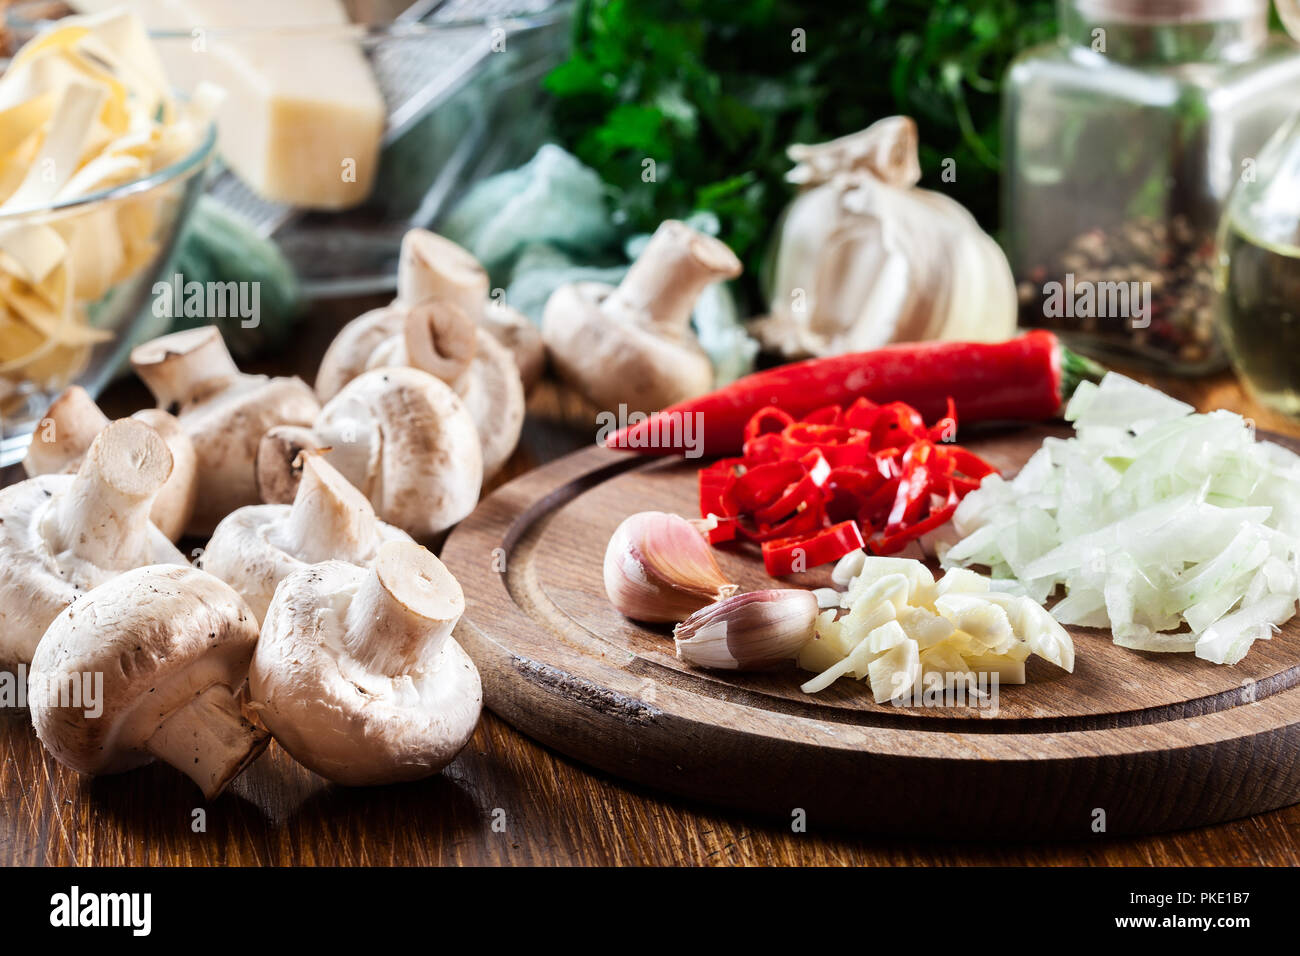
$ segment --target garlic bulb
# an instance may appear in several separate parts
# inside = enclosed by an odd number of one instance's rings
[[[791,358],[869,350],[893,342],[931,340],[999,341],[1014,335],[1017,318],[1016,286],[1004,253],[961,205],[941,193],[915,188],[920,176],[915,122],[897,115],[880,121],[863,131],[824,144],[791,146],[787,154],[797,164],[787,178],[806,187],[787,210],[778,241],[768,317],[757,321],[754,330],[766,346]]]
[[[698,611],[673,629],[678,658],[699,667],[729,670],[751,670],[767,668],[794,658],[801,647],[813,638],[819,603],[812,591],[797,589],[773,589],[746,593],[728,598]]]
[[[642,512],[626,518],[614,532],[607,546],[604,563],[604,583],[610,602],[626,617],[645,622],[679,622],[699,609],[735,593],[739,586],[726,580],[716,562],[711,549],[701,533],[691,522],[677,515],[659,512]]]
[[[1300,42],[1300,0],[1276,0],[1275,6],[1280,19],[1287,31],[1296,42]]]

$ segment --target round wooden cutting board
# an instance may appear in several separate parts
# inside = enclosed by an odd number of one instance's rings
[[[449,538],[442,557],[464,587],[468,609],[455,634],[481,669],[487,706],[536,740],[604,771],[666,791],[812,826],[843,826],[880,832],[977,837],[1075,836],[1152,832],[1231,819],[1300,801],[1300,620],[1293,620],[1234,667],[1217,666],[1184,654],[1140,653],[1114,646],[1107,632],[1072,628],[1077,660],[1073,675],[1031,657],[1026,685],[1001,685],[997,709],[877,706],[866,685],[846,678],[814,697],[798,690],[809,675],[793,668],[756,675],[698,671],[675,659],[670,626],[642,626],[624,619],[607,603],[601,577],[604,547],[615,527],[631,512],[656,509],[696,517],[696,462],[636,457],[592,447],[529,473],[493,493]],[[966,441],[1007,474],[1014,473],[1046,436],[1065,429],[1038,426]],[[716,551],[722,570],[745,589],[774,586],[754,548]],[[803,587],[830,583],[825,567],[788,582]]]

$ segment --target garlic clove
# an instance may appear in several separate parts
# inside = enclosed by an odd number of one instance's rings
[[[631,619],[648,622],[679,622],[704,606],[735,594],[739,585],[728,582],[718,566],[708,543],[692,523],[677,515],[660,512],[642,512],[630,516],[619,525],[608,543],[604,563],[604,583],[609,600],[620,612]]]
[[[673,630],[678,658],[698,667],[728,670],[754,670],[772,667],[795,657],[800,650],[814,635],[819,602],[813,592],[800,589],[771,589],[733,596],[698,611]]]

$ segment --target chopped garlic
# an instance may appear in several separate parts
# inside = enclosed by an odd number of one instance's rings
[[[1030,598],[991,590],[989,578],[965,569],[953,569],[937,582],[923,563],[909,559],[864,556],[850,565],[856,570],[839,602],[848,612],[837,618],[834,610],[824,611],[817,619],[816,636],[803,647],[798,658],[799,667],[819,673],[801,687],[807,693],[817,693],[845,675],[869,682],[875,702],[884,703],[919,691],[925,679],[937,674],[944,687],[959,683],[974,687],[978,674],[997,674],[1000,683],[1025,683],[1025,660],[1032,652],[1069,672],[1074,668],[1074,650],[1070,636],[1049,612]]]

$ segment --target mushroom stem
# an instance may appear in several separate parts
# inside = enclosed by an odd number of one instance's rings
[[[186,774],[200,787],[206,800],[213,800],[227,784],[261,754],[269,742],[269,733],[244,718],[239,700],[226,685],[215,684],[200,693],[165,719],[144,745],[149,753]]]
[[[374,564],[364,577],[347,610],[344,625],[343,643],[349,652],[365,669],[392,677],[404,675],[418,669],[422,661],[435,659],[464,610],[464,598],[459,583],[433,554],[413,542],[392,541],[383,545]]]
[[[305,452],[301,461],[301,479],[284,530],[284,550],[310,564],[335,559],[364,564],[369,546],[378,536],[377,518],[369,501],[318,453]]]
[[[61,473],[83,456],[95,438],[108,424],[109,420],[83,388],[74,385],[68,388],[52,403],[35,431],[24,461],[24,467],[28,475]]]
[[[474,256],[454,242],[427,230],[415,229],[405,233],[399,254],[397,300],[410,305],[429,299],[451,302],[460,307],[473,321],[477,321],[485,306],[489,291],[489,280],[486,272]]]
[[[57,497],[50,510],[49,538],[55,552],[68,552],[103,569],[125,570],[139,566],[150,552],[149,538],[154,529],[149,516],[154,496],[168,478],[172,468],[172,456],[161,436],[146,424],[127,418],[110,423],[94,440],[67,492]]]
[[[701,292],[713,282],[740,275],[741,264],[735,255],[723,242],[695,231],[681,221],[667,220],[654,233],[642,254],[633,264],[617,288],[602,304],[602,310],[613,315],[628,314],[653,327],[660,335],[679,339],[686,333],[692,311]]]
[[[239,377],[240,373],[216,326],[205,326],[162,336],[135,348],[131,354],[132,365],[156,398],[160,407],[175,410],[198,398],[224,387],[228,382]]]

